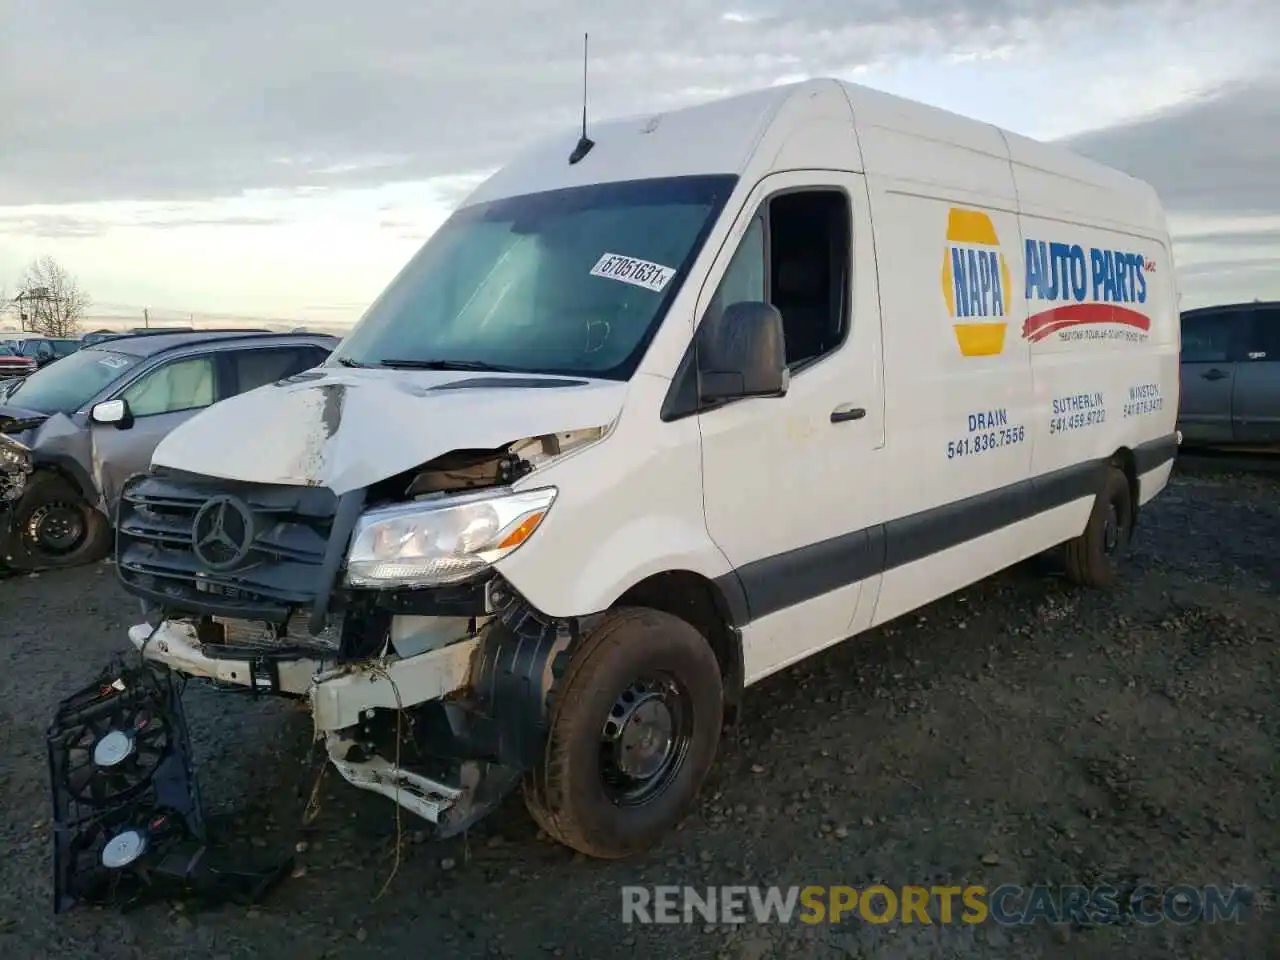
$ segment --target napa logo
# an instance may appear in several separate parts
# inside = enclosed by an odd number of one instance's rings
[[[960,208],[950,208],[948,215],[946,241],[941,270],[941,287],[960,353],[967,357],[1000,355],[1003,351],[1011,306],[1011,288],[1010,270],[993,223],[987,213]]]
[[[1148,298],[1147,273],[1155,272],[1155,262],[1132,250],[1116,250],[1028,237],[1025,241],[1025,291],[1029,314],[1023,325],[1022,337],[1032,343],[1056,335],[1056,340],[1116,340],[1139,341],[1147,337],[1151,320],[1142,309]]]

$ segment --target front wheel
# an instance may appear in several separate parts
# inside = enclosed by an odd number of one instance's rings
[[[38,472],[31,477],[26,489],[14,508],[9,541],[10,564],[13,568],[25,571],[71,567],[101,559],[110,550],[110,527],[105,517],[88,503],[74,486],[56,474]]]
[[[622,858],[652,846],[687,814],[715,758],[723,716],[723,688],[718,662],[706,639],[688,623],[664,612],[636,608],[615,610],[584,640],[557,687],[543,762],[526,777],[523,794],[531,816],[550,836],[585,855],[610,859]]]

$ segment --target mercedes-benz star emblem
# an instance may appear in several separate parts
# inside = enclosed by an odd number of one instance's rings
[[[192,526],[192,545],[195,556],[207,569],[214,571],[225,571],[233,569],[242,563],[250,553],[256,533],[252,511],[243,501],[228,495],[221,495],[212,498],[203,504],[195,515]]]

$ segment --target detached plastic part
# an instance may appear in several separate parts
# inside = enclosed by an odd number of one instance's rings
[[[78,904],[108,905],[126,909],[156,900],[183,898],[248,902],[256,899],[292,868],[292,858],[259,865],[240,852],[210,847],[192,768],[190,745],[179,692],[168,669],[149,663],[128,667],[118,658],[93,682],[61,702],[46,736],[53,808],[54,872],[54,911],[59,914]]]

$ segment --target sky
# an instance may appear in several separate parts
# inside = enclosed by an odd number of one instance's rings
[[[51,254],[77,277],[94,301],[93,316],[224,317],[321,324],[353,322],[415,250],[481,180],[529,141],[579,122],[583,31],[591,34],[589,107],[593,116],[654,112],[809,76],[836,76],[923,101],[1041,139],[1053,140],[1153,183],[1168,210],[1185,305],[1280,296],[1280,57],[1280,4],[1272,0],[1072,0],[687,0],[638,4],[604,0],[472,0],[468,4],[395,0],[224,0],[212,5],[152,0],[0,0],[0,288],[13,293],[23,267],[35,255]]]

